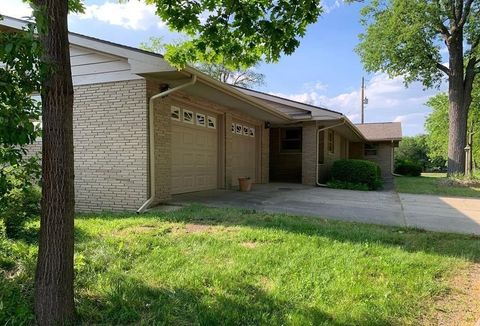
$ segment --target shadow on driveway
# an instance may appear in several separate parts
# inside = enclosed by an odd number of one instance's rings
[[[169,204],[178,205],[186,205],[197,203],[212,207],[229,207],[253,209],[260,211],[329,218],[338,220],[374,224],[419,228],[427,230],[480,235],[480,199],[451,198],[425,195],[397,194],[391,187],[381,191],[356,191],[314,187],[297,184],[271,183],[253,185],[251,192],[240,192],[236,190],[215,190],[190,193],[173,196]]]

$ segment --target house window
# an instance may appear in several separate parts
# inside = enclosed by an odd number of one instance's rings
[[[318,164],[324,164],[325,144],[325,131],[320,131],[318,137]]]
[[[205,116],[204,114],[196,113],[196,124],[199,126],[203,126],[204,128],[206,124],[205,120]]]
[[[215,129],[216,129],[216,118],[214,117],[208,116],[207,120],[207,124],[208,128]]]
[[[235,126],[236,130],[236,134],[241,135],[242,135],[243,131],[243,128],[241,124],[236,124]]]
[[[280,135],[281,139],[280,140],[280,151],[283,152],[297,153],[301,152],[302,148],[302,128],[282,128]]]
[[[192,111],[186,110],[184,108],[183,113],[183,122],[191,124],[195,123],[194,122],[193,117],[193,113]]]
[[[364,156],[376,156],[377,154],[378,148],[378,144],[367,143],[365,144],[364,145]]]
[[[328,132],[328,152],[332,154],[334,154],[335,150],[335,136],[334,131],[330,130]]]
[[[180,108],[173,106],[171,106],[171,119],[173,120],[180,121]]]

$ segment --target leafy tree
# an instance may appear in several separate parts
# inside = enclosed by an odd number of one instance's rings
[[[161,19],[166,22],[171,29],[186,35],[192,39],[180,44],[167,46],[166,58],[181,68],[190,62],[222,63],[227,67],[234,69],[250,67],[262,60],[269,62],[277,61],[282,54],[292,54],[300,43],[299,38],[305,35],[308,25],[316,22],[322,11],[320,0],[278,1],[234,1],[230,0],[196,1],[146,0],[148,4],[154,4]]]
[[[67,19],[69,10],[80,11],[83,7],[79,0],[62,1],[54,0],[32,0],[38,37],[42,50],[40,60],[49,69],[42,70],[41,83],[42,113],[43,126],[42,135],[42,191],[39,247],[35,280],[35,298],[34,303],[36,322],[40,325],[72,324],[74,319],[73,263],[74,253],[74,175],[73,146],[73,85],[71,71]]]
[[[421,166],[423,171],[427,170],[430,166],[430,160],[428,154],[428,147],[425,135],[417,135],[419,136],[403,137],[403,138],[395,152],[395,158],[396,162],[409,162]]]
[[[466,132],[468,111],[471,103],[472,86],[480,65],[480,0],[373,0],[362,11],[362,22],[367,31],[360,35],[360,44],[356,48],[367,71],[383,71],[392,76],[404,76],[406,84],[419,80],[426,87],[438,86],[444,77],[448,77],[449,123],[448,158],[448,173],[463,173],[464,165],[464,148],[466,144]],[[448,53],[448,65],[442,63],[441,51],[444,44]]]
[[[448,103],[448,96],[444,93],[439,93],[428,100],[427,104],[432,110],[431,114],[427,117],[425,127],[428,133],[426,138],[429,149],[429,156],[431,160],[442,158],[446,160],[448,156],[448,136],[446,132],[449,124]],[[472,152],[473,166],[480,166],[480,80],[475,80],[474,87],[472,93],[472,102],[468,118],[468,133],[473,135],[472,144]]]
[[[41,54],[41,47],[39,42],[34,36],[34,25],[29,23],[23,31],[16,33],[5,31],[0,33],[0,85],[0,216],[4,221],[7,236],[12,237],[16,236],[24,221],[28,218],[37,213],[35,200],[38,196],[34,194],[38,186],[39,169],[37,157],[26,157],[27,146],[35,141],[40,134],[40,130],[35,127],[35,123],[39,118],[41,110],[40,103],[32,97],[32,93],[39,93],[41,84],[41,74],[43,67],[39,59]]]
[[[252,88],[255,86],[259,86],[264,85],[265,75],[257,72],[250,68],[229,69],[225,64],[219,63],[189,63],[189,65],[193,66],[208,75],[222,82],[246,88]],[[163,53],[166,49],[167,45],[163,41],[162,37],[150,37],[148,43],[143,42],[140,44],[140,48],[149,51],[157,53]],[[180,42],[176,42],[176,44],[180,44]]]

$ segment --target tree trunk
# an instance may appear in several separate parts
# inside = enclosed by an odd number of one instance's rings
[[[465,100],[464,79],[463,36],[459,31],[452,39],[449,45],[449,66],[450,70],[448,95],[449,99],[449,131],[448,154],[448,176],[457,173],[463,174],[465,167],[465,153],[467,130],[468,107]]]
[[[37,323],[41,325],[50,325],[71,324],[74,320],[73,258],[74,254],[74,181],[73,150],[73,89],[70,64],[67,18],[68,13],[67,0],[35,0],[35,4],[44,10],[37,15],[45,15],[46,29],[39,28],[39,35],[44,49],[43,61],[51,65],[52,69],[43,80],[42,101],[43,134],[42,161],[42,200],[39,248],[35,281],[35,311]]]

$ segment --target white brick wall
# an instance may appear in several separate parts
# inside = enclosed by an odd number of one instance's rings
[[[129,81],[80,86],[75,87],[74,122],[75,176],[76,211],[98,211],[103,210],[116,211],[137,209],[147,198],[148,179],[147,168],[147,142],[148,138],[146,80]]]

